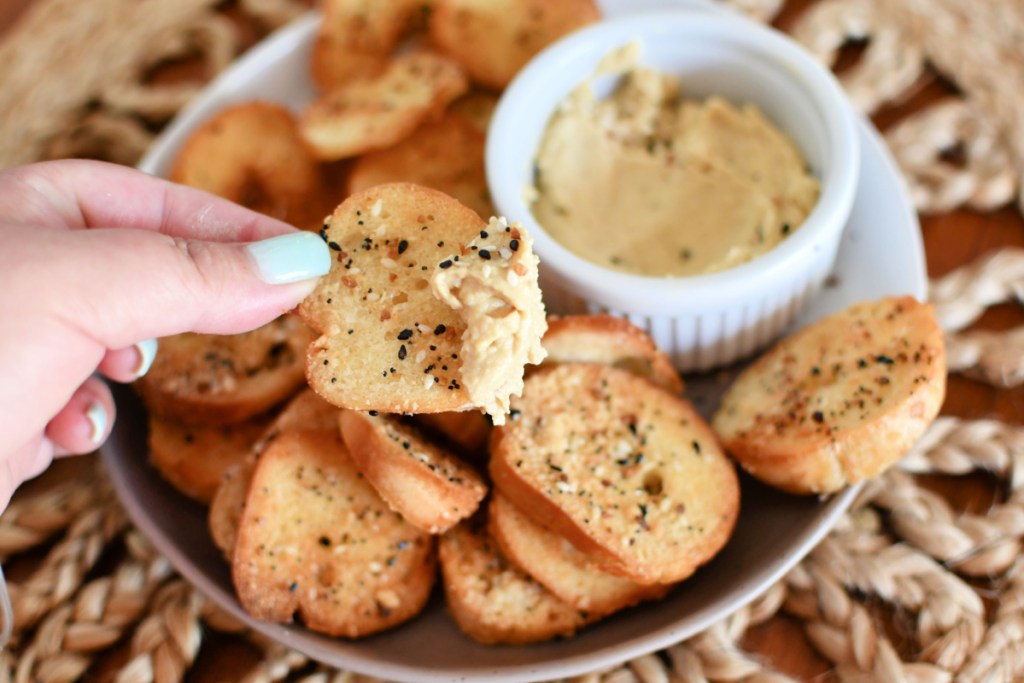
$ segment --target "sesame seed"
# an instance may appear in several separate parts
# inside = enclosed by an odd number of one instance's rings
[[[439,268],[445,269],[450,268],[453,264],[452,260],[448,259],[447,259],[439,264]]]
[[[406,328],[399,332],[396,339],[403,340],[407,340],[411,338],[413,334],[413,329]]]
[[[408,247],[408,241],[403,239],[399,243],[397,249],[398,254],[403,254]]]

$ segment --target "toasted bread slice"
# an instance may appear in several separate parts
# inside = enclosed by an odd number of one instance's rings
[[[424,27],[429,3],[424,0],[328,0],[322,3],[323,18],[317,32],[311,59],[311,74],[314,81],[324,90],[361,78],[378,74],[386,68],[392,53],[402,38],[415,29]]]
[[[245,502],[257,460],[253,457],[246,457],[226,470],[211,500],[208,515],[208,527],[214,543],[228,561],[231,562],[237,538],[238,528],[245,506]]]
[[[658,599],[668,592],[672,586],[656,584],[645,585],[601,571],[583,554],[559,535],[539,525],[518,509],[503,494],[495,493],[488,505],[488,531],[504,557],[569,605],[594,617],[604,616],[646,600]]]
[[[464,65],[474,81],[483,86],[499,90],[507,86],[518,71],[536,54],[563,35],[599,19],[601,14],[593,0],[458,0],[439,0],[429,20],[430,36],[440,49]]]
[[[827,493],[878,474],[899,459],[923,433],[939,411],[944,397],[946,376],[943,337],[931,306],[907,297],[891,297],[857,304],[819,321],[786,338],[743,371],[724,396],[712,422],[730,453],[754,476],[771,485],[793,493]]]
[[[485,136],[470,123],[462,118],[449,114],[434,122],[428,122],[418,128],[413,135],[392,147],[362,155],[354,164],[349,177],[349,193],[355,193],[387,182],[411,182],[439,190],[457,199],[486,219],[495,214],[488,190],[484,168],[484,154]]]
[[[722,548],[734,527],[740,503],[737,475],[714,434],[688,402],[625,370],[598,364],[562,364],[530,374],[522,398],[513,401],[514,419],[492,433],[490,471],[495,488],[538,523],[567,539],[604,570],[646,584],[668,584],[684,579]]]
[[[471,410],[467,411],[412,415],[413,422],[428,432],[437,436],[442,442],[450,445],[471,462],[476,463],[484,462],[487,457],[487,447],[492,427],[491,421],[482,412]]]
[[[484,644],[527,644],[571,635],[594,618],[560,600],[538,583],[506,561],[484,530],[468,520],[451,529],[440,538],[439,553],[444,587],[449,611],[461,630],[470,637]]]
[[[418,613],[426,602],[435,578],[436,558],[433,538],[413,527],[389,509],[355,467],[337,431],[298,430],[282,433],[265,449],[256,466],[239,529],[233,560],[232,574],[241,604],[256,619],[287,623],[297,616],[312,630],[335,636],[361,637],[398,625]]]
[[[320,166],[299,134],[297,120],[289,110],[276,103],[253,101],[228,107],[208,119],[193,132],[182,147],[170,172],[170,180],[196,187],[295,225],[304,226],[310,222],[309,199],[320,191],[322,180]]]
[[[393,510],[403,516],[407,522],[429,533],[442,533],[475,512],[488,489],[478,473],[451,453],[429,441],[409,424],[403,424],[397,417],[376,415],[358,411],[342,410],[339,422],[342,436],[355,465]]]
[[[683,389],[683,381],[668,355],[657,347],[649,335],[643,330],[624,319],[604,314],[594,315],[578,315],[563,317],[549,317],[547,331],[542,342],[547,354],[545,364],[561,362],[587,362],[608,364],[628,370],[652,381],[673,393],[680,394]]]
[[[150,415],[148,440],[150,462],[164,478],[182,493],[204,504],[209,504],[226,471],[244,459],[260,436],[265,430],[269,419],[263,416],[239,423],[219,426],[187,425]]]
[[[303,383],[304,369],[302,359],[313,335],[297,316],[285,315],[253,331],[237,335],[183,334],[161,339],[160,350],[149,372],[135,383],[151,413],[191,424],[227,424],[240,422],[265,412],[293,395]]]
[[[540,339],[546,326],[537,278],[536,260],[529,235],[496,219],[487,225],[471,210],[446,195],[414,184],[379,185],[350,197],[338,207],[321,234],[338,256],[330,271],[298,308],[300,313],[322,336],[311,345],[306,359],[309,384],[329,402],[340,407],[396,413],[440,412],[482,407],[497,420],[503,419],[509,395],[520,390],[525,364],[542,360]]]
[[[300,430],[332,430],[337,429],[339,409],[325,401],[311,389],[306,388],[295,395],[275,417],[253,450],[256,457],[281,433]]]
[[[235,544],[238,526],[244,507],[256,461],[264,449],[281,433],[300,429],[335,430],[338,419],[338,409],[327,403],[311,390],[307,388],[296,395],[273,420],[241,460],[225,470],[210,503],[209,526],[215,544],[230,561]]]
[[[304,110],[300,118],[300,133],[316,155],[323,160],[336,160],[387,147],[407,137],[423,122],[441,114],[449,102],[464,92],[469,84],[462,69],[455,61],[427,52],[416,52],[393,57],[384,71],[376,75],[344,83],[326,92]]]

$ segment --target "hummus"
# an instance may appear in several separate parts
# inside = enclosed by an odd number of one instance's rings
[[[770,250],[802,224],[817,200],[820,187],[792,142],[751,105],[737,107],[716,96],[703,101],[681,100],[678,80],[636,65],[637,45],[632,45],[608,55],[596,75],[611,74],[620,77],[616,87],[606,99],[597,98],[591,81],[584,82],[562,102],[547,127],[538,152],[536,184],[531,206],[539,223],[566,248],[597,264],[617,270],[652,276],[684,276],[710,273],[736,266]]]
[[[460,355],[462,360],[462,382],[472,402],[490,415],[496,425],[504,424],[511,395],[521,395],[525,368],[526,363],[540,364],[546,354],[540,342],[547,328],[545,310],[538,282],[538,259],[532,248],[532,239],[517,223],[509,226],[504,218],[492,218],[480,237],[464,246],[463,252],[474,251],[489,245],[482,243],[487,237],[509,234],[509,242],[486,259],[478,258],[448,259],[449,267],[435,270],[429,282],[434,295],[457,312],[466,324]]]

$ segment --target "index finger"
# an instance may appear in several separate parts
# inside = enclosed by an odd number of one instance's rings
[[[124,166],[90,160],[62,160],[38,163],[0,172],[0,218],[23,224],[79,229],[97,227],[133,228],[157,231],[171,236],[211,241],[250,242],[295,230],[288,224],[265,216],[203,191],[175,184]]]

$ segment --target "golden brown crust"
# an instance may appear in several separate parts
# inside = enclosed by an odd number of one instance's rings
[[[276,436],[282,433],[304,429],[309,430],[332,430],[337,429],[338,409],[324,400],[312,390],[307,387],[295,395],[276,416],[253,450],[256,458]]]
[[[236,543],[239,524],[245,507],[245,503],[257,459],[250,454],[224,471],[220,484],[215,491],[210,503],[208,518],[208,527],[215,544],[230,564]]]
[[[340,415],[339,424],[343,438],[355,465],[393,510],[403,516],[407,522],[428,533],[442,533],[475,512],[488,489],[480,476],[455,456],[427,440],[410,425],[404,424],[395,417],[375,415],[344,409]]]
[[[188,425],[150,415],[148,440],[150,462],[171,485],[184,494],[204,504],[209,504],[225,473],[228,469],[243,459],[266,428],[268,418],[262,416],[239,423],[218,426]]]
[[[323,18],[318,29],[312,52],[310,69],[313,80],[320,88],[329,89],[355,79],[377,74],[385,69],[392,53],[402,38],[412,31],[424,26],[430,3],[422,0],[327,0],[322,3]]]
[[[304,140],[318,157],[325,160],[336,160],[387,147],[407,137],[424,121],[439,115],[451,101],[467,89],[468,82],[461,67],[449,59],[427,52],[414,52],[392,58],[382,73],[342,84],[326,92],[303,111],[299,126]]]
[[[237,463],[226,469],[210,503],[208,524],[215,544],[230,562],[236,540],[238,525],[242,515],[256,461],[259,456],[274,439],[282,433],[303,429],[324,430],[335,430],[338,419],[338,409],[327,403],[314,392],[308,388],[295,395],[262,433],[243,458]]]
[[[435,578],[436,558],[433,538],[411,526],[389,508],[356,470],[338,433],[329,431],[300,430],[281,434],[265,449],[256,466],[239,529],[232,565],[233,578],[241,605],[256,619],[289,623],[297,615],[309,629],[335,636],[357,638],[396,626],[417,614],[426,602]]]
[[[413,135],[389,148],[364,154],[355,162],[349,176],[349,193],[356,193],[376,185],[391,182],[411,182],[438,190],[455,198],[486,219],[495,214],[488,190],[484,168],[485,136],[470,123],[455,115],[446,115],[435,122],[428,122],[418,128]]]
[[[625,319],[605,314],[548,317],[548,330],[542,342],[548,355],[544,362],[550,364],[561,362],[580,362],[601,363],[622,368],[650,380],[673,393],[680,394],[683,389],[683,381],[668,355],[658,347],[646,332]]]
[[[430,18],[429,29],[431,38],[440,49],[464,65],[474,82],[489,88],[503,89],[532,57],[557,39],[600,18],[599,10],[592,0],[457,0],[439,0]]]
[[[713,432],[686,401],[622,369],[594,364],[561,364],[530,375],[521,399],[513,402],[513,420],[492,433],[490,472],[495,488],[537,522],[570,541],[604,570],[645,584],[672,583],[685,578],[714,555],[728,541],[740,507],[737,476]]]
[[[473,639],[485,644],[525,644],[569,636],[594,619],[560,600],[535,581],[506,561],[486,534],[485,530],[470,522],[463,522],[440,537],[439,552],[443,581],[449,612],[461,630]]]
[[[798,331],[761,357],[739,376],[723,398],[713,422],[729,452],[754,476],[774,486],[793,493],[828,493],[882,472],[905,453],[937,415],[944,397],[946,372],[943,337],[931,307],[908,297],[892,297],[860,303]]]
[[[161,339],[160,349],[149,372],[135,383],[148,408],[154,414],[192,424],[227,424],[240,422],[265,412],[290,397],[302,385],[304,351],[313,336],[296,316],[285,315],[253,331],[237,335],[183,334]]]
[[[492,538],[503,555],[511,562],[566,603],[595,617],[604,616],[646,600],[659,599],[671,589],[669,585],[645,585],[601,571],[582,554],[563,538],[536,523],[527,515],[520,511],[503,495],[496,492],[488,504],[488,529]]]
[[[290,111],[276,103],[252,101],[228,107],[204,122],[191,134],[180,150],[169,176],[172,181],[199,188],[294,225],[304,226],[310,222],[310,198],[320,191],[322,177],[319,165],[300,136],[296,120]]]
[[[299,307],[299,312],[311,327],[323,333],[308,349],[306,371],[309,385],[328,402],[345,408],[396,413],[437,412],[470,408],[469,396],[462,386],[459,355],[465,325],[454,311],[434,297],[428,285],[431,272],[452,248],[473,238],[486,224],[471,210],[439,192],[411,184],[387,184],[350,196],[336,209],[323,233],[336,258],[331,270]]]

